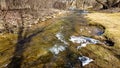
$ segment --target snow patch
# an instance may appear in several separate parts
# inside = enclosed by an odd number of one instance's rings
[[[77,49],[79,49],[83,47],[84,47],[88,46],[86,45],[91,43],[88,43],[86,43],[88,42],[84,43],[79,46],[77,46]]]
[[[88,64],[94,60],[92,59],[91,59],[85,56],[80,57],[78,59],[82,62],[82,66],[84,66]]]
[[[82,44],[80,45],[82,46],[78,46],[77,49],[82,48],[80,47],[85,47],[89,44],[95,44],[100,43],[100,44],[102,43],[98,40],[86,37],[81,36],[79,37],[75,36],[71,36],[71,37],[72,38],[68,39],[74,43]]]
[[[72,41],[74,43],[87,43],[85,42],[95,44],[100,43],[100,41],[95,39],[90,38],[81,36],[79,37],[75,36],[71,36],[70,41]]]
[[[65,44],[68,45],[68,44],[65,40],[63,34],[59,32],[59,33],[56,34],[56,36],[58,39],[59,40]]]
[[[56,55],[65,50],[66,48],[67,47],[63,46],[55,44],[52,48],[49,49],[52,53]]]

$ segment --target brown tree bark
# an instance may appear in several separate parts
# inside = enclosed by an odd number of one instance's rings
[[[103,2],[102,0],[96,0],[96,2],[102,5],[103,5],[103,9],[107,9],[111,8],[118,7],[119,3],[120,5],[120,0],[107,0]]]
[[[2,10],[7,10],[8,9],[6,0],[0,0],[1,11]]]

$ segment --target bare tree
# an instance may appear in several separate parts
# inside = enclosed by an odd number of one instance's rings
[[[18,9],[13,9],[11,10],[4,10],[3,13],[4,11],[3,15],[4,13],[3,18],[3,23],[2,24],[4,25],[5,29],[8,33],[14,33],[12,32],[11,31],[11,30],[15,32],[16,32],[17,36],[17,40],[15,49],[13,57],[10,59],[11,61],[8,65],[7,67],[10,68],[20,68],[21,66],[21,64],[23,60],[23,53],[26,48],[30,46],[25,44],[30,43],[31,39],[35,36],[43,32],[47,26],[37,27],[36,25],[36,28],[32,30],[31,29],[29,26],[29,25],[25,20],[25,16],[24,15],[27,11],[31,11],[32,12],[32,10]],[[12,17],[13,18],[14,18],[12,21],[15,19],[16,19],[17,26],[16,24],[17,27],[16,28],[15,26],[16,30],[12,29],[14,28],[10,26],[13,26],[9,24],[14,22],[12,22],[7,20],[9,18],[6,19],[7,16],[9,16],[10,12],[15,13],[17,13],[17,19],[16,16],[14,17],[15,14],[11,15]],[[35,11],[33,13],[37,13]],[[32,32],[33,33],[30,32],[31,30]]]
[[[2,10],[4,10],[8,9],[6,0],[0,0],[0,5]]]
[[[97,0],[95,1],[103,6],[103,9],[108,9],[114,7],[119,7],[120,3],[120,0]]]
[[[31,40],[34,36],[38,35],[38,34],[43,32],[47,26],[45,27],[41,27],[38,29],[32,32],[34,33],[30,34],[28,32],[29,29],[25,29],[25,25],[24,18],[22,12],[24,11],[20,10],[18,11],[19,13],[21,18],[21,22],[18,22],[19,26],[18,25],[18,30],[17,34],[18,34],[16,46],[13,57],[11,58],[11,62],[9,63],[7,67],[10,68],[21,68],[21,65],[24,57],[23,56],[24,50],[30,45],[26,45],[28,42],[29,44]]]
[[[26,23],[25,20],[24,16],[26,13],[25,11],[29,12],[28,11],[33,13],[33,15],[36,14],[36,11],[34,11],[28,8],[28,9],[24,8],[20,8],[24,6],[21,6],[22,0],[11,0],[7,1],[3,0],[0,1],[1,5],[1,9],[3,13],[3,16],[2,17],[3,23],[0,23],[1,24],[4,26],[6,32],[9,33],[14,33],[14,31],[17,35],[17,40],[15,49],[13,57],[10,59],[11,61],[8,65],[7,67],[10,68],[20,68],[21,66],[21,64],[23,60],[23,54],[24,50],[28,47],[26,44],[27,43],[29,43],[33,37],[40,33],[42,33],[47,26],[40,27],[36,29],[31,30],[33,31],[32,33],[30,32],[31,28],[29,27],[29,23]],[[13,22],[15,22],[16,25],[15,26],[16,30],[12,27],[14,24]],[[9,4],[11,3],[13,7],[12,8]],[[17,13],[17,15],[15,14],[13,13]],[[12,13],[12,14],[10,13],[11,11]],[[14,20],[16,21],[13,21]]]

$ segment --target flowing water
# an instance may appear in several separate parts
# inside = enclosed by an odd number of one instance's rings
[[[79,68],[88,64],[94,61],[93,59],[86,56],[81,55],[78,50],[82,48],[83,47],[85,47],[90,44],[103,44],[102,42],[96,39],[90,38],[93,36],[99,36],[104,32],[103,29],[99,28],[96,26],[90,26],[84,18],[83,19],[84,13],[82,12],[83,13],[79,12],[75,12],[70,15],[66,16],[62,18],[60,18],[64,24],[61,25],[59,30],[56,32],[54,36],[56,37],[54,44],[49,48],[48,49],[53,55],[52,60],[54,57],[54,61],[49,61],[53,64],[50,64],[50,66],[53,66],[54,62],[58,67],[72,68],[76,68],[79,67]]]
[[[94,36],[100,36],[104,31],[103,29],[93,25],[89,25],[87,20],[84,17],[84,15],[88,12],[79,11],[75,11],[77,12],[72,12],[72,13],[60,18],[59,18],[54,21],[55,20],[50,21],[52,20],[49,21],[54,23],[50,25],[52,26],[47,27],[48,29],[43,32],[44,33],[39,34],[30,40],[30,42],[25,44],[26,46],[26,48],[23,53],[24,59],[26,60],[23,60],[22,66],[28,68],[31,66],[32,67],[36,67],[54,68],[58,67],[63,68],[82,68],[80,67],[85,66],[90,63],[94,62],[94,60],[93,59],[83,55],[78,51],[81,49],[87,47],[87,45],[92,46],[89,44],[96,44],[94,45],[101,44],[103,43],[100,40],[96,39],[94,39]],[[27,47],[27,45],[28,45],[30,46]]]

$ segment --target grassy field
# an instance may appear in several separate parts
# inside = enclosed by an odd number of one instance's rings
[[[98,25],[99,27],[99,25],[104,27],[105,29],[105,31],[103,35],[102,36],[106,37],[113,42],[114,42],[114,46],[109,46],[106,48],[99,46],[91,46],[87,47],[88,49],[86,50],[88,50],[92,51],[90,55],[91,56],[95,56],[93,55],[92,54],[92,53],[97,54],[95,55],[100,57],[99,58],[95,58],[95,62],[94,60],[95,64],[94,65],[98,63],[99,66],[99,63],[101,68],[105,68],[107,67],[106,64],[109,64],[109,68],[119,68],[120,66],[119,67],[120,59],[120,13],[104,13],[94,12],[92,13],[87,14],[86,18],[90,21],[89,23],[93,25]],[[87,51],[85,50],[87,49],[83,50],[84,53]],[[94,50],[95,48],[95,52]],[[87,66],[86,68],[88,68]]]
[[[94,12],[96,13],[91,13],[86,16],[91,22],[89,23],[94,24],[99,24],[105,27],[105,31],[104,35],[111,39],[114,43],[115,41],[115,46],[114,47],[119,49],[120,51],[119,47],[120,49],[120,13],[100,13]]]

